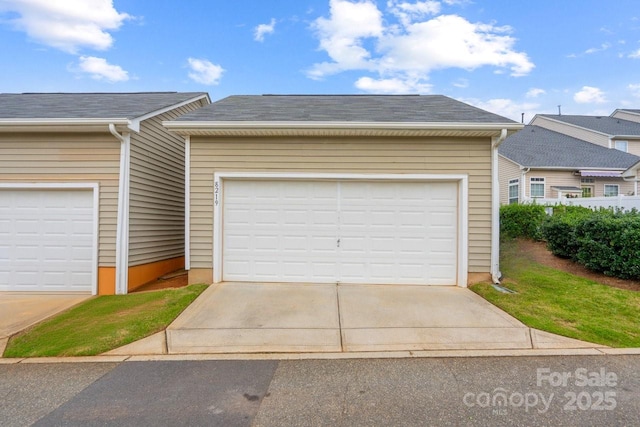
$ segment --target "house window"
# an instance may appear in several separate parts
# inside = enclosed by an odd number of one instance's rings
[[[530,197],[535,198],[543,198],[545,195],[545,178],[541,178],[531,177],[530,180]]]
[[[615,184],[605,184],[604,187],[604,196],[607,197],[618,196],[619,192],[619,185]]]
[[[614,148],[621,151],[626,152],[628,151],[628,141],[615,141],[614,144]]]
[[[585,177],[581,178],[581,183],[584,184],[591,184],[595,183],[595,179],[593,178],[583,178]]]
[[[511,204],[517,204],[519,201],[519,179],[513,179],[509,181],[508,196],[508,203]]]

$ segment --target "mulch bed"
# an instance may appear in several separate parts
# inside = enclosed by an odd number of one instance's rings
[[[640,291],[640,281],[636,280],[627,280],[611,277],[600,273],[594,272],[579,264],[568,259],[561,258],[554,255],[548,250],[544,242],[538,242],[520,239],[518,242],[518,250],[528,258],[540,264],[579,276],[584,277],[602,284],[626,290]]]

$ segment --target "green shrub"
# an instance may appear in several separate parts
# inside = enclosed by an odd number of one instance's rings
[[[627,279],[640,279],[640,215],[634,212],[626,213],[616,213],[600,211],[576,225],[575,235],[578,242],[578,248],[576,256],[577,261],[592,270],[611,276]]]
[[[512,204],[500,206],[500,229],[502,237],[515,238],[522,237],[537,240],[541,240],[541,226],[546,217],[544,206],[535,204]]]
[[[546,218],[541,228],[541,233],[543,238],[547,243],[547,247],[554,255],[575,260],[579,246],[576,236],[576,229],[577,225],[594,215],[594,212],[589,208],[577,206],[561,206],[554,206],[553,215]]]

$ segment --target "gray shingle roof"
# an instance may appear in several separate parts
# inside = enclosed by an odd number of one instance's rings
[[[155,111],[163,109],[199,96],[208,95],[204,92],[150,92],[148,93],[36,93],[14,94],[0,94],[0,119],[88,119],[113,118],[134,119]]]
[[[221,122],[230,121],[281,122],[301,121],[310,122],[423,122],[517,123],[511,120],[441,95],[261,95],[241,95],[228,97],[180,117],[176,121],[188,121]]]
[[[527,125],[524,129],[508,137],[499,148],[499,153],[509,159],[525,167],[546,168],[556,168],[625,169],[639,161],[640,157],[617,150],[610,149],[537,126]]]
[[[591,116],[569,115],[540,115],[541,117],[545,117],[559,121],[594,130],[612,136],[616,135],[633,136],[637,135],[640,136],[640,123],[625,120],[607,116]]]

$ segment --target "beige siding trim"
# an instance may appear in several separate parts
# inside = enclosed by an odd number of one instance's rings
[[[115,256],[120,142],[108,134],[54,134],[32,134],[0,134],[0,181],[18,183],[44,183],[57,182],[80,183],[99,183],[99,217],[98,266],[115,266]]]
[[[508,204],[509,180],[516,179],[522,180],[520,166],[509,159],[499,155],[499,172],[500,194],[500,204]],[[521,194],[521,187],[522,183],[520,183],[519,194]]]
[[[640,114],[636,113],[631,113],[623,111],[616,111],[612,116],[612,117],[624,120],[626,120],[640,123]]]
[[[162,125],[163,121],[172,120],[201,106],[201,102],[197,101],[142,121],[140,127],[140,133],[133,133],[131,137],[130,206],[129,253],[129,266],[141,265],[184,256],[184,214],[185,210],[184,199],[184,138],[169,132]]]
[[[490,272],[491,234],[491,151],[489,138],[457,139],[425,138],[374,138],[280,138],[269,140],[254,138],[245,139],[201,137],[192,136],[191,141],[191,168],[190,237],[191,267],[197,269],[211,269],[213,257],[213,176],[215,172],[266,172],[293,173],[297,172],[340,173],[423,174],[465,174],[469,176],[469,272]]]
[[[550,130],[599,145],[609,149],[609,137],[605,135],[586,129],[573,126],[568,124],[562,123],[543,117],[537,116],[532,122],[531,124],[543,127]]]

